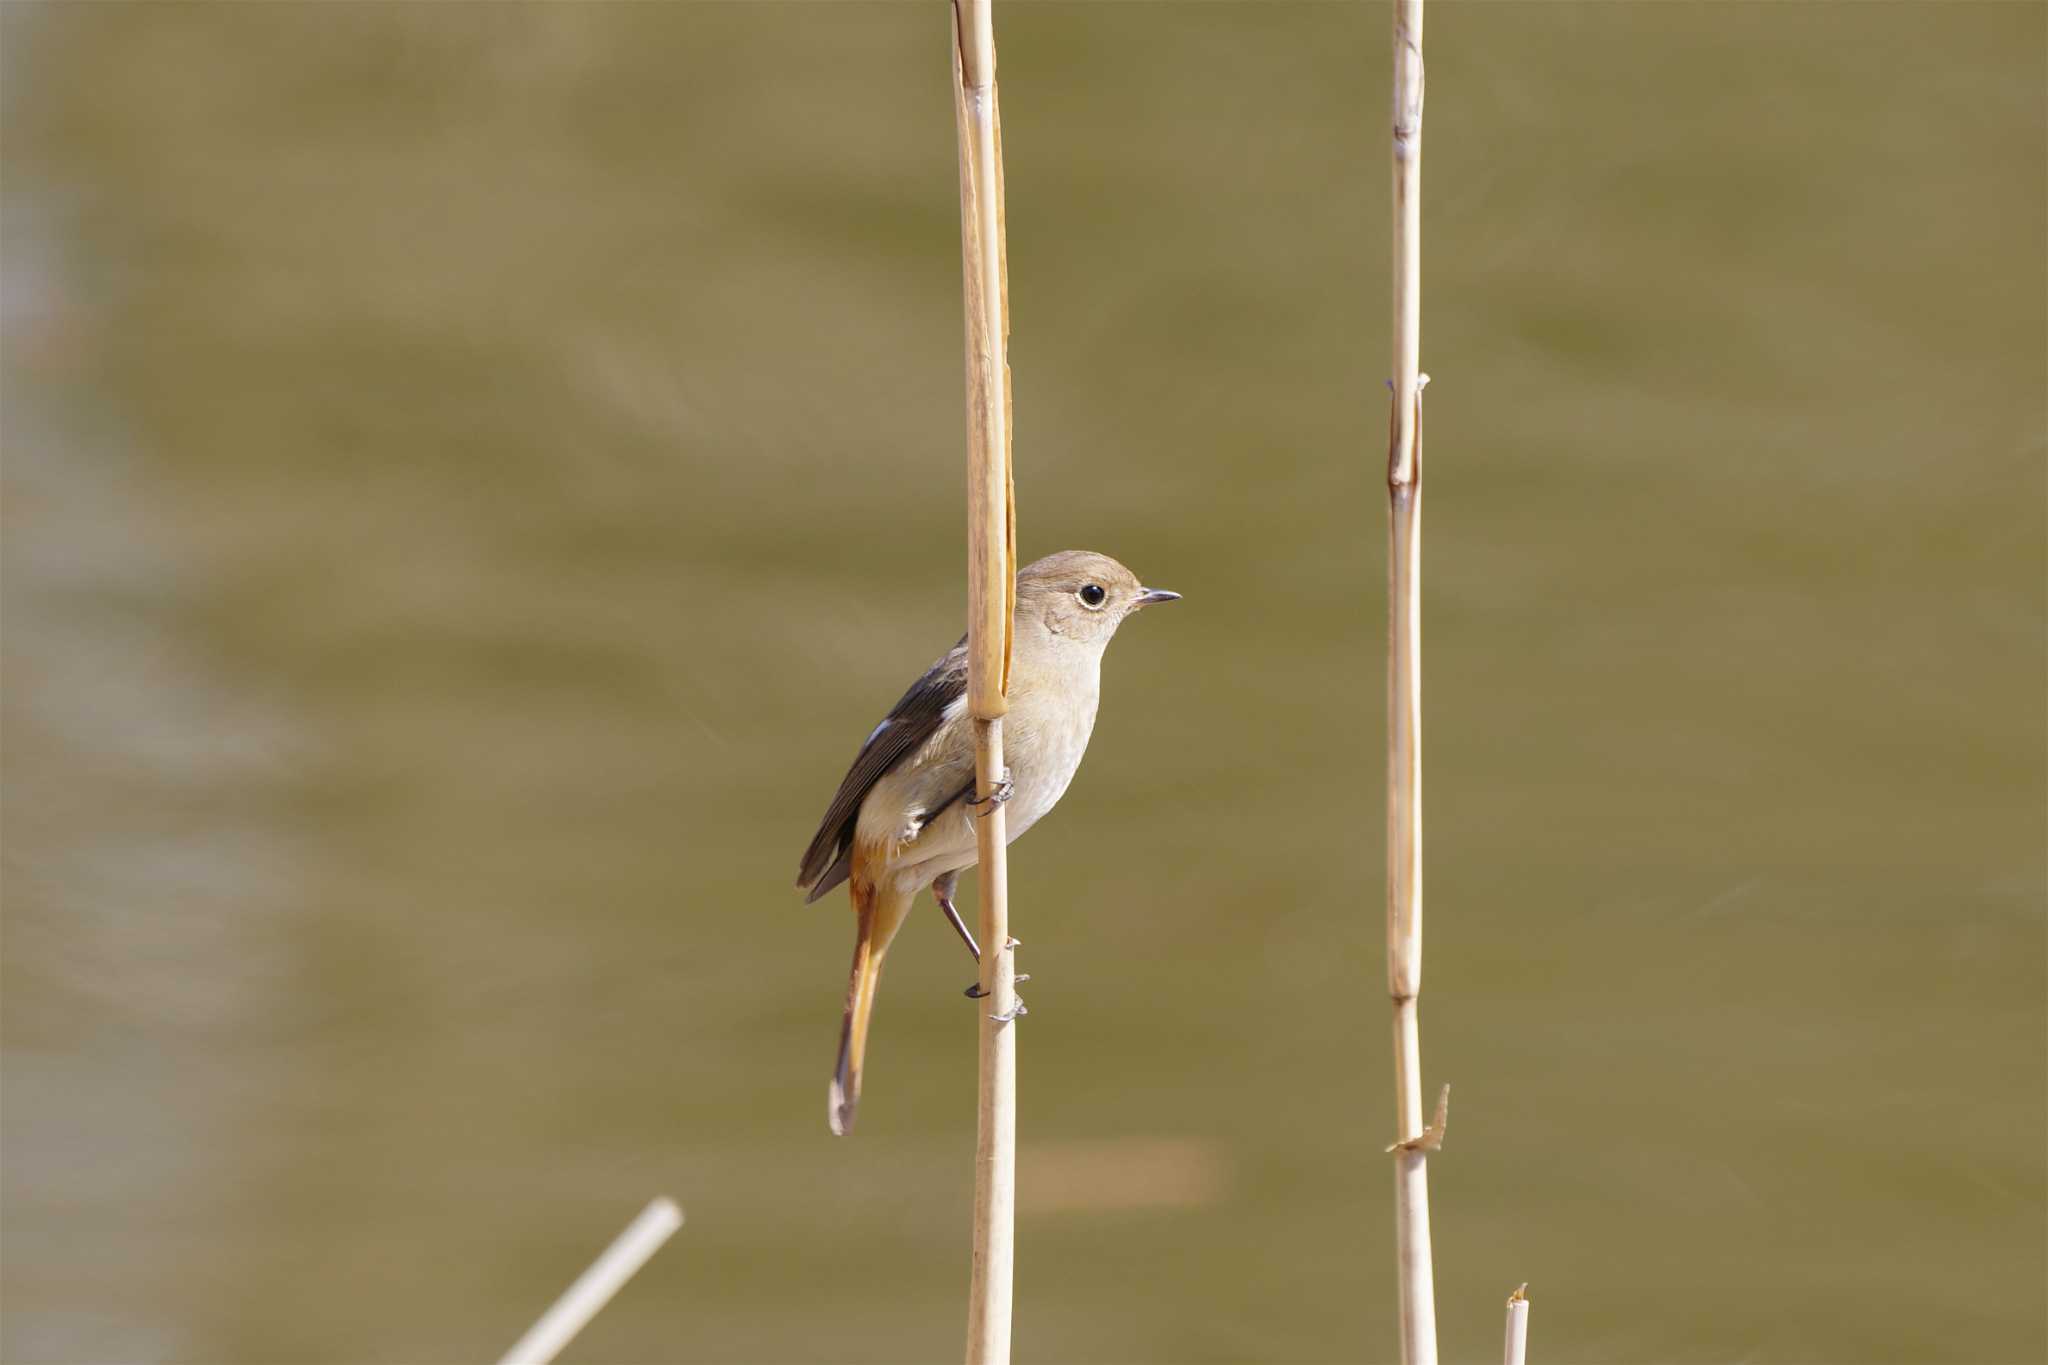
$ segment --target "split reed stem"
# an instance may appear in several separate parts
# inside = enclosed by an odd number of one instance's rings
[[[1003,732],[1015,597],[1014,495],[1011,471],[1007,295],[1000,126],[990,0],[953,0],[953,62],[960,179],[968,425],[968,708],[975,725],[977,794],[992,793],[1005,778]],[[979,1073],[973,1245],[966,1359],[969,1365],[1006,1365],[1010,1358],[1014,1253],[1016,1108],[1015,970],[1008,919],[1006,813],[996,802],[977,816],[980,941]]]

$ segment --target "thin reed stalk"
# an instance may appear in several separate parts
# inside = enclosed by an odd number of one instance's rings
[[[501,1358],[498,1365],[549,1365],[626,1283],[684,1222],[683,1212],[670,1198],[657,1196]]]
[[[1422,470],[1420,340],[1420,189],[1424,79],[1422,51],[1423,0],[1395,0],[1392,134],[1393,392],[1388,462],[1389,534],[1388,768],[1387,772],[1388,872],[1387,926],[1388,981],[1392,1004],[1398,1139],[1395,1148],[1395,1199],[1401,1359],[1405,1365],[1434,1365],[1437,1354],[1427,1183],[1428,1154],[1442,1141],[1442,1123],[1425,1124],[1420,1059],[1418,1001],[1421,982],[1423,912],[1420,623]]]
[[[968,422],[969,713],[975,725],[977,792],[992,793],[1005,778],[1003,731],[1015,597],[1014,494],[1011,473],[1007,293],[1000,127],[990,0],[953,0],[953,60],[960,177]],[[1015,973],[1008,918],[1006,813],[1000,802],[984,806],[977,820],[982,1009],[979,1014],[979,1073],[973,1245],[966,1358],[970,1365],[1006,1365],[1010,1358],[1014,1253],[1016,1094]]]
[[[1523,1284],[1507,1300],[1504,1352],[1504,1365],[1525,1365],[1527,1340],[1529,1302],[1526,1296],[1527,1285]]]

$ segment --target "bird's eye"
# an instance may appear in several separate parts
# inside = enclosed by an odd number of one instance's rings
[[[1078,590],[1079,600],[1086,606],[1092,609],[1101,607],[1106,599],[1106,591],[1101,585],[1090,583]]]

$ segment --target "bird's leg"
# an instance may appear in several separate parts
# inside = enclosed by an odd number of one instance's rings
[[[977,816],[985,816],[997,806],[1010,800],[1014,793],[1014,786],[1009,769],[1005,767],[993,788],[985,797],[971,798],[965,803]]]
[[[932,893],[936,902],[978,964],[980,960],[980,948],[951,899],[957,886],[958,872],[949,872],[938,878],[932,885]],[[978,981],[965,990],[964,994],[971,999],[981,999],[985,994]],[[1006,945],[1010,950],[1018,946],[1017,940],[1011,938]],[[1029,981],[1028,974],[1015,978],[1019,981]]]
[[[947,872],[936,879],[931,888],[935,901],[978,964],[980,959],[980,949],[974,937],[957,910],[952,899],[958,877],[957,872]],[[964,991],[968,998],[979,998],[983,994],[978,981]]]

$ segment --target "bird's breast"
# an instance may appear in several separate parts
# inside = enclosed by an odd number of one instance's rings
[[[974,772],[969,727],[956,723],[965,707],[956,702],[938,736],[914,761],[900,764],[879,779],[863,803],[854,842],[855,866],[872,865],[874,876],[895,876],[904,894],[915,894],[940,874],[974,865],[978,822],[958,791]],[[1006,812],[1006,834],[1012,842],[1051,810],[1066,792],[1086,751],[1097,712],[1100,648],[1061,649],[1041,639],[1020,638],[1003,727],[1004,759],[1013,786]]]
[[[1093,676],[1085,686],[1071,686],[1052,692],[1013,690],[1011,708],[1004,722],[1004,758],[1015,788],[1007,812],[1008,836],[1012,841],[1052,809],[1068,788],[1085,753],[1096,716],[1098,693]]]

